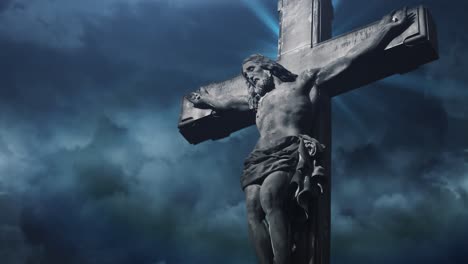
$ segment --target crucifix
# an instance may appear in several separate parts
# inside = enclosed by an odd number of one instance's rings
[[[249,215],[249,197],[259,195],[265,221],[257,223],[259,227],[266,227],[266,233],[249,224],[260,263],[282,263],[305,264],[328,264],[330,260],[331,121],[331,98],[340,94],[397,73],[403,74],[438,58],[435,26],[427,9],[421,6],[392,13],[379,21],[331,39],[333,12],[332,0],[279,0],[280,36],[278,43],[278,61],[274,62],[258,55],[250,56],[243,64],[242,74],[229,80],[204,86],[190,96],[184,97],[179,122],[179,131],[190,143],[196,144],[209,139],[219,139],[250,125],[257,124],[261,137],[255,149],[246,161],[241,183],[246,195]],[[289,221],[287,229],[275,222],[282,222],[273,216],[269,217],[268,208],[275,200],[262,199],[263,186],[269,184],[269,190],[286,178],[295,186],[294,199],[306,216],[300,221]],[[306,188],[311,188],[312,198],[303,200],[301,195]],[[292,219],[293,210],[287,209],[288,217]],[[302,93],[306,93],[309,101],[305,102]],[[286,247],[289,255],[285,254],[281,247]],[[264,197],[275,197],[270,194]],[[262,244],[262,239],[268,241]],[[274,240],[279,237],[282,241]]]

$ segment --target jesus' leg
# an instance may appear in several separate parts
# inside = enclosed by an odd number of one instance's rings
[[[262,185],[260,192],[260,200],[262,208],[266,214],[266,218],[269,224],[269,228],[272,244],[275,264],[290,264],[291,247],[290,242],[291,241],[289,229],[289,224],[285,210],[285,205],[287,200],[288,174],[287,172],[277,171],[267,176]]]
[[[273,261],[273,254],[272,250],[270,237],[267,228],[264,223],[265,215],[262,208],[260,204],[260,186],[255,184],[254,185],[250,185],[245,188],[247,213],[249,232],[250,237],[255,247],[256,253],[260,264],[271,264]]]

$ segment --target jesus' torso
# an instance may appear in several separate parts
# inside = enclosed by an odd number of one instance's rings
[[[303,76],[299,76],[295,82],[283,82],[272,90],[263,96],[259,102],[256,117],[256,124],[259,131],[260,135],[256,148],[265,148],[273,145],[281,138],[288,136],[293,136],[301,134],[311,134],[312,127],[314,122],[319,96],[318,88],[305,82]]]

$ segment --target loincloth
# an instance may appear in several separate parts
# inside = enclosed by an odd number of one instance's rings
[[[250,185],[255,184],[261,185],[268,175],[274,172],[279,171],[288,172],[289,189],[290,195],[305,212],[307,218],[307,213],[308,201],[312,195],[311,190],[319,185],[322,189],[324,178],[324,169],[321,165],[322,153],[325,147],[316,140],[306,135],[299,135],[297,136],[290,136],[282,138],[272,147],[261,149],[256,149],[245,159],[243,174],[241,178],[241,183],[242,189]]]

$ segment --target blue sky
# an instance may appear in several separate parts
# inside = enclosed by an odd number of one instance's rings
[[[231,0],[81,0],[1,0],[0,5],[0,249],[0,258],[5,264],[41,263],[118,264],[255,263],[255,256],[247,237],[244,197],[239,182],[243,159],[254,146],[258,134],[253,127],[234,134],[231,138],[194,145],[188,144],[177,131],[177,122],[182,96],[202,85],[239,75],[241,60],[253,53],[262,53],[272,57],[276,55],[277,34],[275,30],[277,1],[271,0],[239,1]],[[355,1],[335,1],[334,34],[339,34],[374,21],[396,8],[423,4],[430,8],[438,27],[441,59],[405,75],[391,77],[333,99],[333,116],[332,263],[460,263],[468,257],[464,247],[468,236],[468,96],[466,16],[467,2],[459,0],[446,4],[436,0]]]

